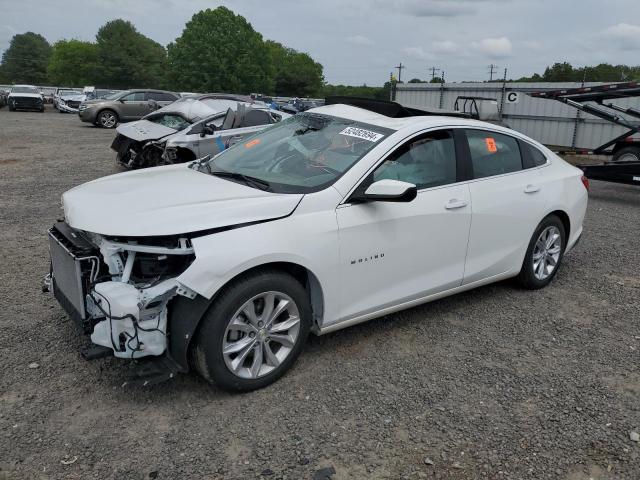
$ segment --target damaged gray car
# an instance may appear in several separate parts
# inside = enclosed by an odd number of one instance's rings
[[[291,116],[270,108],[262,102],[254,102],[248,97],[220,94],[205,94],[184,97],[168,106],[149,114],[139,121],[119,126],[111,148],[117,152],[117,162],[126,168],[135,169],[188,162],[209,155],[214,156],[242,139]]]

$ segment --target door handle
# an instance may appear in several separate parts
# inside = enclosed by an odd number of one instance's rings
[[[532,184],[528,184],[525,188],[524,193],[529,193],[527,194],[534,193],[540,191],[540,187],[536,185]]]
[[[462,208],[467,206],[467,202],[463,200],[455,199],[450,199],[445,206],[446,210],[450,210]]]

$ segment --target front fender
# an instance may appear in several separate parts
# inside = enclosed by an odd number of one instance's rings
[[[321,210],[313,212],[303,213],[296,212],[285,218],[242,227],[192,239],[196,259],[177,280],[182,284],[208,300],[233,278],[252,268],[275,262],[285,262],[299,265],[310,271],[318,280],[322,289],[324,298],[324,319],[337,318],[339,307],[339,258],[337,222],[334,210]]]

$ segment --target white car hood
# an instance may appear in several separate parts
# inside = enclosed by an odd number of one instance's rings
[[[10,93],[8,97],[10,98],[14,97],[31,98],[42,98],[42,94],[22,93],[15,92],[17,93]]]
[[[65,192],[62,197],[66,221],[73,228],[109,236],[141,237],[184,234],[216,228],[272,219],[286,216],[293,212],[303,196],[302,194],[278,194],[267,192],[193,170],[185,164],[145,169],[104,177],[84,184]]]
[[[175,134],[177,130],[143,119],[130,123],[123,124],[117,127],[116,131],[120,134],[136,141],[151,140],[156,140],[168,135]]]

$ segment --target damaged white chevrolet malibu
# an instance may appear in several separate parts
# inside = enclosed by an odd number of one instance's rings
[[[89,357],[154,358],[147,382],[193,369],[225,389],[249,391],[272,383],[290,368],[303,347],[309,332],[322,334],[498,280],[516,276],[521,285],[532,290],[546,286],[557,273],[564,255],[581,238],[589,185],[582,173],[536,142],[512,130],[464,118],[403,107],[395,103],[333,97],[327,105],[292,117],[240,142],[214,158],[108,176],[77,187],[63,194],[64,218],[49,230],[52,270],[47,282],[59,302],[92,339]]]

